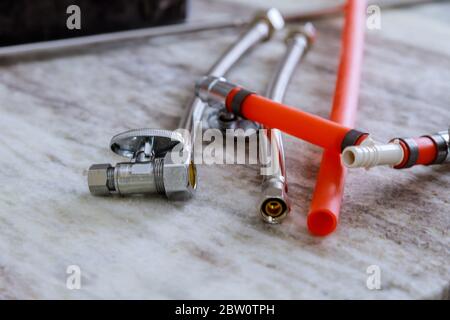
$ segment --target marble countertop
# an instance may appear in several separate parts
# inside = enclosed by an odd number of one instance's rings
[[[110,136],[127,129],[142,127],[175,128],[192,93],[192,85],[237,36],[237,30],[226,30],[126,42],[18,59],[2,59],[0,65],[0,299],[17,298],[34,299],[147,298],[166,299],[228,298],[245,299],[355,298],[370,299],[393,298],[448,298],[450,279],[450,202],[450,176],[446,167],[420,167],[400,172],[386,168],[351,171],[348,177],[340,224],[336,232],[327,238],[312,237],[308,232],[305,223],[321,155],[320,149],[286,136],[287,166],[293,203],[292,214],[281,226],[263,224],[256,211],[260,181],[257,166],[199,166],[199,189],[194,199],[186,203],[170,202],[163,198],[99,198],[89,195],[85,172],[92,163],[121,161],[108,150]],[[396,136],[418,135],[444,129],[449,125],[450,33],[450,3],[441,3],[408,9],[382,12],[382,29],[368,32],[358,126],[375,133],[383,140]],[[329,115],[339,57],[341,18],[317,22],[318,41],[296,74],[287,93],[286,102],[325,117]],[[264,44],[245,58],[230,74],[229,78],[262,92],[284,48],[281,40]],[[206,12],[218,12],[222,15],[246,12],[237,1],[194,1],[192,11],[195,17],[204,16]],[[67,289],[68,266],[79,266],[81,273],[81,289]],[[377,265],[381,273],[381,290],[369,290],[367,267]],[[298,2],[285,0],[280,5],[285,10],[295,7]],[[260,2],[251,1],[244,8],[257,7]],[[171,87],[174,80],[180,85]]]

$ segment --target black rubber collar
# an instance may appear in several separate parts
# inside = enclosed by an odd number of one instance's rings
[[[341,147],[341,152],[347,147],[356,145],[356,144],[361,137],[368,134],[369,133],[361,131],[354,129],[352,129],[346,134],[342,142]]]
[[[242,105],[246,98],[255,93],[244,89],[240,89],[234,96],[231,102],[231,112],[238,116],[244,118],[241,112]]]

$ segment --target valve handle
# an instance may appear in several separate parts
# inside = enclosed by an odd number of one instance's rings
[[[144,128],[127,131],[116,135],[111,139],[110,146],[111,150],[118,155],[130,158],[134,158],[137,152],[141,150],[148,141],[150,144],[150,150],[154,157],[158,158],[163,157],[171,150],[180,143],[184,144],[184,140],[181,134],[168,130]]]

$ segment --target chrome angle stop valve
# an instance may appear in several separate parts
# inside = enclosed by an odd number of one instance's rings
[[[121,156],[128,158],[129,162],[117,163],[115,167],[110,164],[95,164],[90,167],[88,173],[88,183],[90,192],[95,196],[149,194],[161,194],[172,200],[185,200],[191,198],[196,188],[197,181],[196,168],[192,160],[190,144],[182,134],[174,131],[155,129],[137,129],[124,132],[113,137],[110,143],[111,150]]]

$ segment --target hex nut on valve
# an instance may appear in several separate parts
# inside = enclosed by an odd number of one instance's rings
[[[197,181],[195,164],[189,159],[183,162],[173,161],[171,152],[164,157],[163,168],[163,181],[165,193],[169,200],[185,200],[191,198],[196,188]]]
[[[110,173],[113,168],[110,164],[94,164],[89,168],[88,173],[88,184],[90,192],[94,195],[98,196],[102,196],[109,195],[111,191],[110,186],[111,188],[111,178]]]

